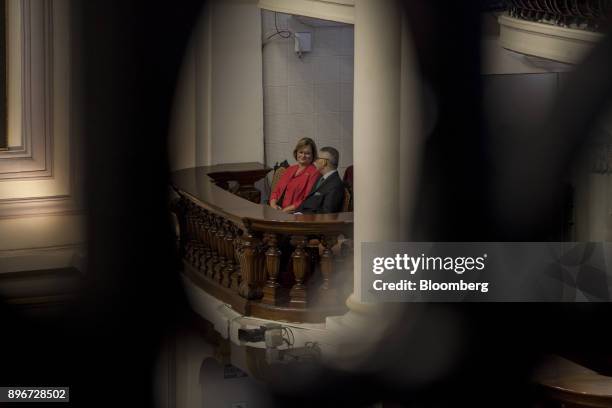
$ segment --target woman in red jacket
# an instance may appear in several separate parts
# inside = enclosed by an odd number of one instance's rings
[[[293,153],[298,164],[288,167],[277,184],[270,197],[270,207],[287,212],[292,212],[298,207],[310,192],[320,176],[320,174],[312,163],[317,159],[317,147],[313,140],[309,138],[303,138],[299,140]]]

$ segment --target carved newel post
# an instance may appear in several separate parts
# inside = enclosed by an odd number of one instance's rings
[[[308,255],[304,249],[307,243],[306,236],[301,235],[297,235],[291,237],[291,244],[296,248],[291,256],[292,260],[294,277],[296,282],[293,286],[290,292],[290,306],[297,308],[307,308],[307,291],[304,283],[308,267]]]

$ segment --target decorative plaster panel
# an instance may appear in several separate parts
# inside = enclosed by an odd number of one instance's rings
[[[0,218],[75,211],[78,207],[75,161],[75,146],[70,136],[70,63],[69,2],[65,0],[12,0],[20,3],[22,35],[21,39],[22,57],[21,63],[22,93],[21,101],[9,101],[10,104],[19,103],[22,112],[21,125],[24,141],[24,149],[0,153]]]
[[[35,1],[19,0],[21,38],[10,37],[10,41],[19,41],[20,53],[20,70],[21,88],[19,93],[10,92],[8,102],[10,111],[12,106],[20,105],[21,118],[11,117],[11,120],[20,119],[20,125],[15,129],[21,131],[21,146],[9,146],[9,151],[0,152],[0,179],[15,179],[48,177],[52,175],[52,133],[50,117],[52,106],[52,89],[51,85],[52,75],[52,18],[50,0]],[[8,68],[14,68],[15,64],[11,61]],[[16,96],[20,96],[20,100],[12,100]],[[8,140],[15,140],[14,136]],[[11,50],[15,45],[10,45]]]

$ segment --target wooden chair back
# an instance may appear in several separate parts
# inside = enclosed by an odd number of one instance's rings
[[[348,188],[346,187],[344,187],[344,195],[342,207],[342,212],[347,212],[351,210],[350,208],[351,200],[351,194]]]
[[[286,170],[286,167],[280,166],[279,167],[275,169],[272,178],[271,187],[271,191],[274,191],[279,181]]]

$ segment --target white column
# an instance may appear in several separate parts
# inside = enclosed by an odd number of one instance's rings
[[[354,124],[353,129],[355,197],[354,239],[355,243],[354,262],[354,293],[348,303],[362,302],[361,277],[361,243],[372,241],[398,241],[400,236],[400,103],[401,65],[401,9],[396,0],[355,0]]]

